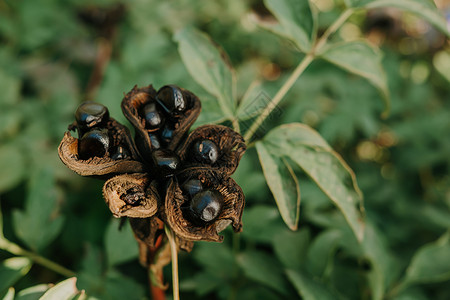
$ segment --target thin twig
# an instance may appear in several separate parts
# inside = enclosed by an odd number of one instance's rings
[[[177,247],[176,242],[171,229],[167,226],[165,226],[165,231],[168,238],[171,250],[172,262],[172,276],[173,294],[173,298],[174,300],[178,300],[180,299],[179,294],[179,287],[178,270],[178,266]]]
[[[260,126],[273,110],[280,102],[300,76],[316,57],[316,53],[319,52],[326,43],[331,34],[337,31],[340,27],[350,16],[354,11],[354,9],[350,8],[344,11],[339,17],[325,32],[318,40],[310,52],[306,54],[306,55],[299,64],[288,79],[278,91],[272,100],[268,104],[263,111],[253,123],[249,129],[244,136],[245,141],[249,143],[253,136]]]
[[[26,250],[2,237],[1,236],[0,243],[0,248],[17,256],[24,256],[29,258],[36,263],[45,267],[53,271],[66,277],[72,277],[76,276],[76,273],[54,262],[35,253]]]

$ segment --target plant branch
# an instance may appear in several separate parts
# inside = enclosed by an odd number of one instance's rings
[[[288,79],[278,91],[274,97],[254,122],[244,136],[245,141],[248,143],[251,139],[256,131],[267,117],[269,116],[272,111],[279,103],[283,98],[299,77],[310,64],[313,60],[315,56],[311,53],[308,53],[303,59]]]
[[[316,53],[321,50],[326,43],[329,37],[341,27],[342,25],[355,10],[351,8],[348,8],[342,13],[317,41],[310,52],[306,54],[306,55],[299,64],[287,80],[283,85],[278,91],[268,105],[265,107],[263,111],[253,123],[248,130],[244,136],[245,141],[249,143],[251,139],[260,126],[273,110],[280,102],[300,76],[316,57]]]
[[[165,231],[169,241],[171,251],[172,261],[172,278],[173,294],[173,298],[174,300],[178,300],[180,299],[179,294],[179,290],[178,269],[177,247],[176,242],[171,229],[167,226],[165,226]]]
[[[53,271],[66,277],[72,277],[76,276],[76,273],[50,260],[35,253],[26,250],[22,248],[16,244],[9,241],[5,237],[0,237],[0,248],[17,256],[24,256],[29,258],[36,263],[45,267]]]

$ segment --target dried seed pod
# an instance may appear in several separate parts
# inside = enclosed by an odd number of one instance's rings
[[[155,182],[150,182],[149,177],[145,174],[135,173],[137,174],[124,174],[116,176],[106,181],[103,188],[103,195],[108,206],[115,217],[147,218],[155,215],[157,211],[158,195]]]
[[[219,125],[204,125],[194,130],[188,137],[186,141],[177,152],[179,153],[181,161],[183,161],[186,168],[208,165],[221,172],[231,175],[236,169],[242,156],[246,150],[246,146],[243,137],[228,127]]]
[[[128,129],[110,117],[106,125],[106,129],[108,131],[109,143],[109,149],[117,149],[120,147],[124,149],[124,153],[129,153],[125,156],[117,156],[114,152],[111,156],[107,153],[100,157],[93,157],[87,158],[82,154],[79,153],[79,140],[71,136],[70,132],[66,132],[58,148],[58,153],[61,160],[70,169],[83,176],[93,176],[105,178],[109,178],[118,174],[127,173],[144,172],[146,168],[140,161],[142,160],[136,150]]]
[[[163,214],[166,222],[180,238],[192,241],[200,240],[211,241],[222,241],[223,237],[217,234],[231,224],[236,232],[241,231],[242,224],[241,220],[243,209],[245,204],[244,195],[240,187],[236,184],[234,180],[228,177],[224,173],[214,171],[210,168],[194,168],[188,169],[177,175],[177,180],[171,178],[167,191],[165,201],[165,210]],[[197,222],[192,220],[186,212],[189,208],[191,201],[190,197],[183,192],[178,183],[186,181],[191,179],[199,180],[202,184],[204,190],[214,191],[220,194],[223,199],[222,206],[220,212],[214,220],[210,222]]]
[[[81,137],[85,132],[91,128],[96,127],[101,127],[105,126],[109,119],[109,112],[106,106],[102,105],[102,104],[91,101],[87,101],[80,104],[77,109],[75,113],[75,117],[77,125],[76,125],[79,130],[79,137]]]
[[[200,113],[201,107],[200,101],[195,95],[188,91],[181,88],[178,89],[181,92],[186,105],[182,113],[174,116],[170,115],[171,120],[166,119],[161,121],[166,123],[162,129],[154,128],[153,129],[146,127],[146,122],[144,114],[142,112],[145,106],[151,103],[156,103],[156,92],[151,85],[141,88],[134,87],[124,98],[121,105],[124,115],[136,129],[136,143],[143,157],[150,157],[152,150],[158,147],[152,147],[152,142],[148,133],[161,130],[161,137],[165,142],[165,149],[174,150],[185,135]],[[163,132],[167,126],[166,132]]]

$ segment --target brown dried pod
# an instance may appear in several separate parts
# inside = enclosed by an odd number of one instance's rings
[[[136,150],[129,131],[126,127],[111,118],[107,123],[104,130],[107,131],[109,138],[108,151],[101,157],[83,157],[79,152],[79,139],[72,136],[70,132],[66,132],[58,148],[58,153],[61,160],[67,167],[82,176],[91,176],[105,178],[110,178],[117,174],[143,172],[145,171],[145,166],[140,162],[141,158]],[[75,129],[76,122],[68,127]]]
[[[242,227],[241,217],[245,203],[244,195],[241,189],[233,179],[220,172],[215,171],[210,168],[192,168],[185,170],[181,173],[177,175],[176,179],[171,179],[167,191],[165,201],[165,210],[162,214],[166,222],[172,229],[179,238],[191,241],[196,241],[200,240],[221,242],[224,237],[217,234],[231,224],[235,232],[240,232]],[[192,197],[180,188],[183,183],[192,179],[198,179],[202,184],[204,190],[218,192],[223,201],[218,214],[214,219],[209,222],[193,219],[189,212]]]
[[[228,127],[220,125],[204,125],[194,130],[183,144],[178,151],[181,160],[186,168],[193,167],[209,166],[219,172],[225,173],[229,175],[233,174],[237,167],[241,158],[246,150],[246,145],[242,136]]]
[[[149,177],[145,174],[135,173],[137,174],[124,174],[116,176],[106,181],[103,187],[103,195],[108,206],[115,217],[148,218],[156,214],[157,210],[157,205],[159,196],[156,187],[156,183],[150,181]]]
[[[200,100],[192,93],[184,89],[180,88],[182,94],[188,101],[185,109],[182,114],[175,118],[171,116],[165,115],[166,119],[161,121],[157,127],[149,126],[145,118],[145,109],[153,103],[157,103],[156,96],[156,90],[150,85],[139,89],[136,85],[123,99],[121,105],[123,113],[125,116],[136,129],[136,143],[143,156],[150,157],[153,148],[160,148],[159,143],[166,141],[165,149],[174,150],[185,135],[200,113],[201,107]],[[158,136],[162,140],[156,139],[158,145],[153,145],[155,142],[156,132],[159,132]]]

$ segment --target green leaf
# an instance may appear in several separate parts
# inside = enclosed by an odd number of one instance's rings
[[[17,103],[19,99],[20,95],[21,83],[19,79],[11,76],[0,70],[0,89],[2,92],[2,97],[0,101],[0,106],[6,104],[8,105]]]
[[[296,176],[293,171],[292,168],[286,160],[268,152],[263,142],[258,142],[256,145],[261,165],[268,185],[273,194],[282,218],[291,230],[296,230],[298,225],[300,201],[300,188]]]
[[[318,235],[313,241],[308,249],[307,257],[306,262],[307,269],[312,275],[320,277],[323,275],[327,267],[330,263],[332,259],[334,253],[338,247],[339,241],[342,237],[341,231],[332,229],[323,232]]]
[[[243,96],[238,107],[237,111],[237,115],[240,120],[247,120],[256,116],[268,105],[271,99],[270,96],[263,91],[262,88],[261,82],[256,82],[251,85]]]
[[[76,284],[77,278],[73,277],[68,279],[67,279],[59,283],[45,292],[43,296],[38,299],[43,300],[71,300],[76,296],[80,294],[80,291],[77,289]]]
[[[287,282],[284,277],[283,272],[278,262],[271,256],[265,253],[261,252],[251,251],[247,251],[247,252],[240,254],[237,259],[239,264],[242,268],[244,272],[247,277],[271,288],[277,291],[283,295],[287,295]]]
[[[8,190],[12,188],[20,182],[23,178],[25,174],[25,161],[24,157],[17,147],[8,144],[0,146],[0,193]]]
[[[293,232],[286,229],[275,236],[273,242],[273,246],[275,253],[279,259],[286,268],[298,269],[302,268],[306,260],[306,255],[309,243],[310,238],[310,234],[308,230],[301,230],[297,232]]]
[[[2,300],[13,300],[14,298],[15,293],[15,289],[12,287],[11,286],[8,290],[8,291],[5,296],[4,296]]]
[[[21,290],[17,295],[15,299],[18,300],[38,300],[50,287],[50,285],[46,284],[38,284],[40,285],[32,286],[32,287]]]
[[[352,42],[347,42],[332,44],[324,48],[322,52],[317,54],[322,58],[350,72],[365,78],[380,91],[386,106],[384,114],[388,113],[390,109],[389,92],[387,84],[387,78],[381,63],[382,58],[380,50],[370,45],[365,41],[350,41]]]
[[[298,293],[304,300],[329,300],[327,299],[334,300],[338,298],[335,294],[328,289],[328,287],[321,282],[312,278],[311,276],[299,271],[290,270],[286,270],[286,273],[290,281],[292,282]]]
[[[254,206],[246,208],[246,211],[243,216],[243,222],[245,225],[245,229],[242,233],[242,236],[247,240],[265,244],[271,244],[275,236],[278,235],[279,231],[286,228],[282,220],[278,211],[274,206],[264,205],[254,205]]]
[[[414,256],[406,272],[406,275],[404,281],[406,284],[419,283],[425,283],[442,282],[450,280],[450,233],[448,232],[435,242],[427,244],[419,249]]]
[[[319,187],[334,203],[341,211],[357,238],[361,241],[363,236],[364,228],[364,224],[362,218],[362,213],[360,209],[362,205],[362,195],[357,185],[355,175],[349,167],[337,153],[333,151],[323,138],[316,131],[305,125],[297,123],[292,123],[277,127],[270,131],[264,138],[262,142],[270,155],[280,157],[288,157],[300,167]]]
[[[25,211],[21,211],[17,210],[13,211],[13,218],[14,228],[18,237],[24,241],[29,247],[35,250],[41,249],[54,240],[61,230],[64,222],[64,217],[59,215],[58,211],[59,205],[58,192],[55,185],[55,181],[53,173],[50,169],[42,169],[34,173],[29,182],[28,193],[25,205]]]
[[[437,8],[434,1],[430,0],[397,0],[393,1],[389,0],[353,0],[353,5],[358,6],[363,6],[367,8],[394,7],[412,13],[425,20],[450,37],[450,32],[446,21],[444,16]]]
[[[275,32],[284,36],[292,40],[302,52],[306,52],[310,50],[316,33],[316,16],[311,6],[309,1],[287,0],[265,0],[264,2],[266,6],[275,16],[278,20],[280,25],[278,27]]]
[[[128,222],[125,223],[119,231],[119,226],[120,220],[112,218],[106,230],[105,237],[105,243],[108,266],[112,266],[134,259],[138,257],[139,251],[137,243],[134,237],[130,226]]]
[[[213,43],[207,35],[193,28],[186,28],[175,34],[174,39],[178,44],[178,50],[183,61],[192,77],[208,92],[217,97],[220,106],[224,112],[228,117],[232,117],[235,109],[235,99],[234,95],[235,83],[234,75],[225,53]]]
[[[23,257],[14,257],[2,261],[0,264],[0,293],[7,291],[9,287],[13,286],[18,280],[27,274],[31,267],[32,263],[30,259]]]

